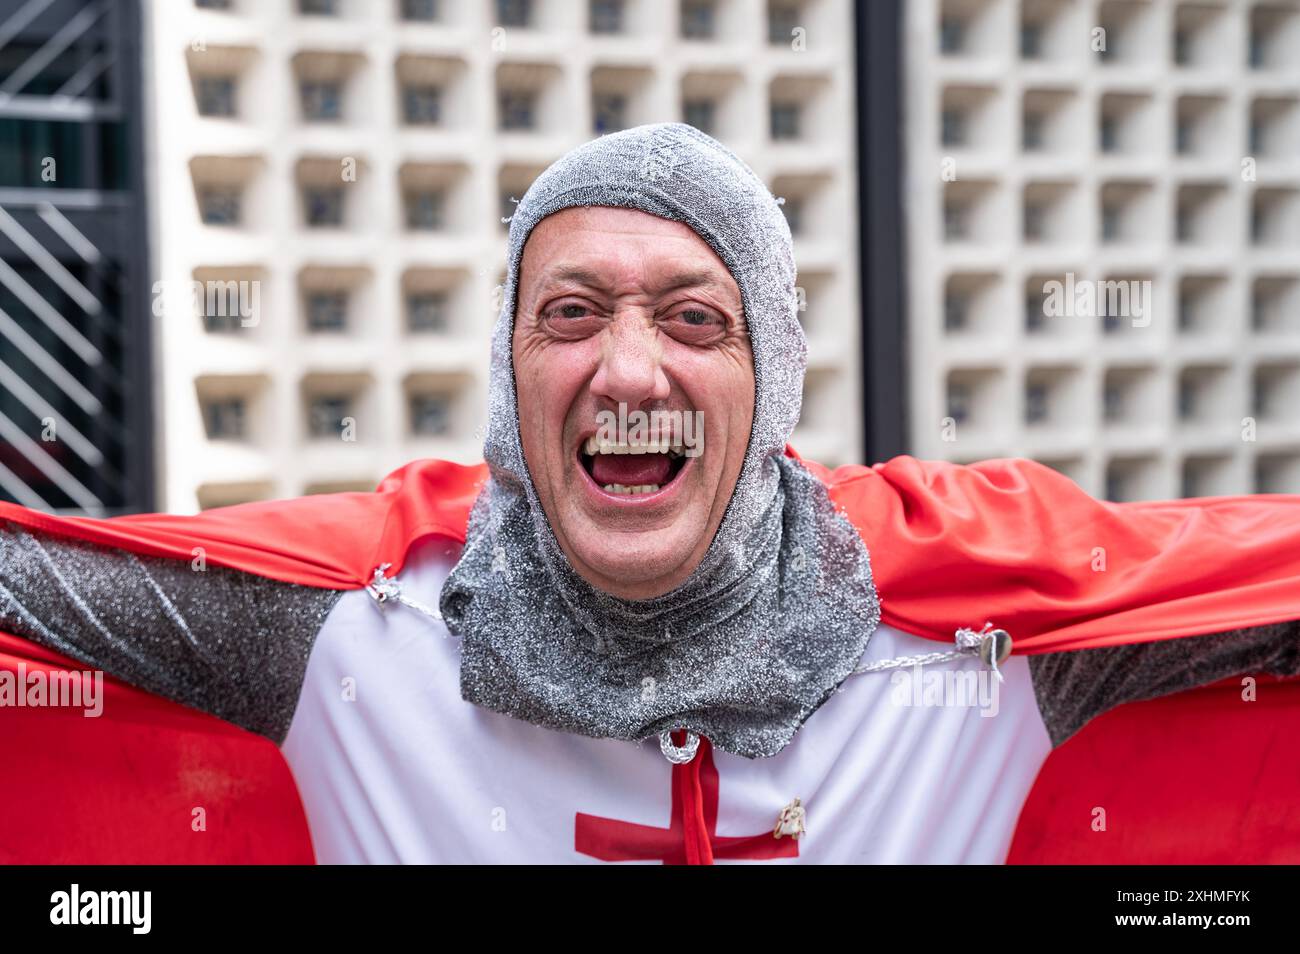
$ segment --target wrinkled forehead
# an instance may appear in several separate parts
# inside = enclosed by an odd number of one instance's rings
[[[577,287],[611,295],[630,290],[656,295],[690,287],[705,292],[739,312],[742,308],[741,290],[730,270],[710,245],[686,224],[635,209],[606,206],[575,206],[550,213],[536,224],[525,241],[517,277],[520,301],[526,301]]]

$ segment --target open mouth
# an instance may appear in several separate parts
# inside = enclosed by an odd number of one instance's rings
[[[637,444],[618,444],[599,441],[594,435],[587,438],[578,450],[580,464],[592,478],[593,482],[607,493],[620,495],[639,496],[657,493],[672,483],[678,476],[688,461],[684,445],[667,440]]]

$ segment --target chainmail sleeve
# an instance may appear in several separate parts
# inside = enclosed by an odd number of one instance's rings
[[[1212,634],[1029,656],[1029,665],[1038,707],[1054,746],[1060,745],[1095,717],[1119,704],[1158,697],[1237,675],[1253,673],[1281,676],[1300,675],[1300,620]]]
[[[341,591],[300,586],[222,567],[193,568],[189,561],[145,556],[68,538],[35,532],[0,520],[0,629],[68,656],[140,688],[204,711],[282,744],[293,717],[312,644]]]

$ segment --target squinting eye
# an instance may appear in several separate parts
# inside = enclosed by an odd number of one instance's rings
[[[598,331],[603,325],[603,319],[594,305],[580,301],[567,301],[548,307],[542,312],[541,321],[550,334],[558,338],[575,340],[588,337]]]
[[[662,326],[666,333],[685,344],[703,346],[716,343],[725,335],[727,327],[727,319],[705,308],[689,307],[673,313]]]
[[[576,310],[580,312],[584,312],[588,311],[587,306],[576,303],[571,303],[560,306],[558,309],[553,310],[552,314],[558,315],[559,317],[570,318],[576,318],[583,317],[583,314],[573,314],[570,310]]]

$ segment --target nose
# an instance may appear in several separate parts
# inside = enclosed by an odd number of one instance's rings
[[[654,323],[638,316],[626,315],[614,320],[605,333],[600,364],[590,386],[592,393],[615,404],[625,403],[631,411],[649,403],[666,400],[670,393],[670,385],[662,366],[662,348]]]

